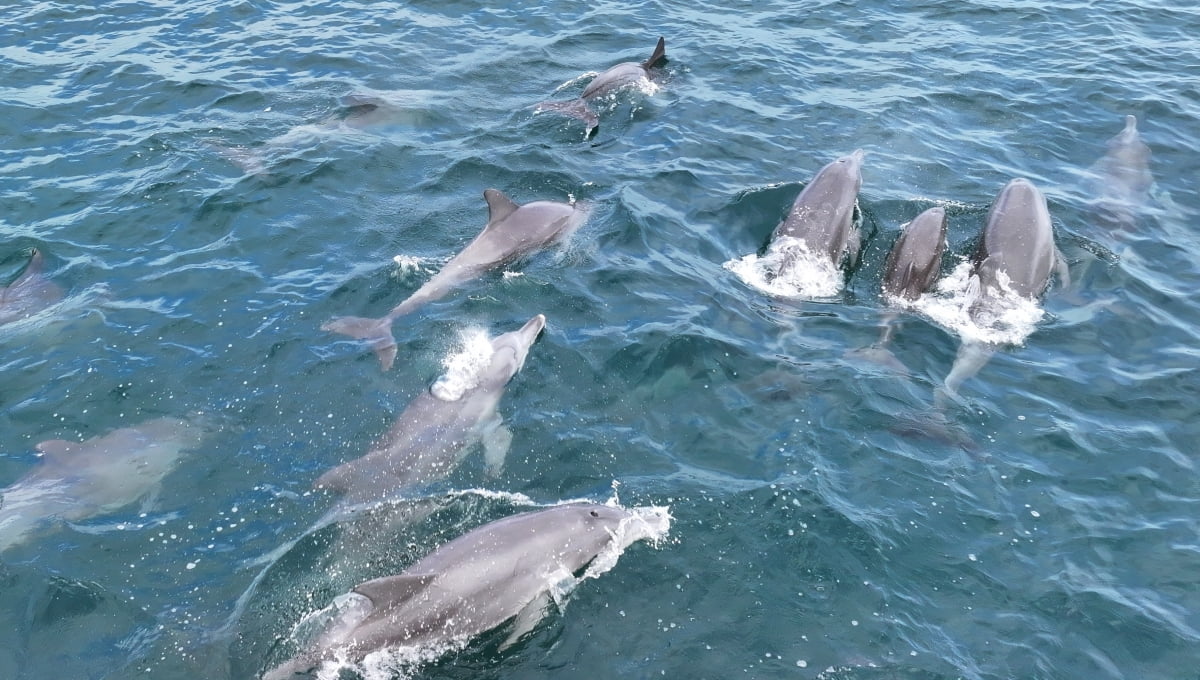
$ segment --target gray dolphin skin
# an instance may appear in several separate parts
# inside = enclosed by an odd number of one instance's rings
[[[1148,198],[1153,179],[1149,167],[1151,156],[1150,148],[1140,138],[1135,115],[1126,115],[1124,129],[1108,141],[1106,154],[1091,168],[1095,181],[1093,209],[1103,223],[1118,231],[1131,231],[1136,225],[1135,220]]]
[[[29,262],[22,273],[6,287],[0,287],[0,325],[25,319],[59,301],[63,298],[63,291],[59,286],[43,276],[44,260],[40,250],[33,248]]]
[[[532,629],[548,608],[550,589],[582,570],[603,553],[616,557],[624,548],[641,539],[664,535],[671,518],[663,508],[626,508],[587,503],[562,505],[509,517],[486,524],[443,545],[397,575],[366,581],[333,602],[324,630],[296,656],[263,674],[263,680],[284,680],[313,672],[322,662],[335,656],[356,664],[372,652],[396,648],[432,650],[457,644],[515,618],[510,643]]]
[[[608,69],[596,76],[585,88],[579,98],[573,100],[542,102],[535,108],[535,112],[552,111],[578,119],[584,122],[586,126],[585,136],[589,136],[599,123],[599,117],[589,105],[591,100],[604,96],[624,87],[650,78],[651,73],[650,69],[666,57],[665,48],[665,39],[660,37],[651,56],[644,62],[623,62]]]
[[[493,475],[500,472],[512,435],[503,425],[496,408],[507,384],[523,366],[531,346],[546,325],[546,318],[539,313],[519,329],[491,339],[491,357],[489,363],[475,376],[474,385],[459,394],[439,396],[437,386],[418,395],[401,414],[388,431],[364,456],[345,463],[323,474],[314,485],[344,494],[344,501],[355,503],[382,499],[400,489],[434,481],[447,475],[455,468],[473,444],[483,442],[487,468]]]
[[[930,289],[940,272],[946,240],[947,221],[944,208],[934,207],[921,213],[906,226],[890,252],[885,263],[882,290],[886,296],[909,301],[914,301]]]
[[[480,234],[452,259],[432,278],[381,318],[337,317],[323,324],[321,328],[367,341],[378,356],[383,370],[390,370],[398,350],[390,328],[394,320],[413,311],[426,303],[442,298],[459,285],[513,262],[525,255],[554,243],[573,231],[587,218],[586,206],[539,200],[519,206],[497,189],[488,189],[483,193],[490,210],[489,221]]]
[[[1063,285],[1069,285],[1069,271],[1055,244],[1051,220],[1045,197],[1035,185],[1026,179],[1018,178],[1012,180],[1002,189],[990,209],[980,242],[972,258],[974,276],[978,278],[979,294],[969,311],[973,318],[995,314],[1004,304],[1004,298],[1013,294],[1028,300],[1035,300],[1045,292],[1053,273],[1057,270]],[[945,382],[945,389],[951,395],[956,394],[959,386],[978,371],[990,359],[992,349],[975,342],[963,342]]]
[[[859,149],[848,155],[843,156],[824,166],[796,198],[786,218],[777,226],[771,237],[771,247],[777,247],[783,238],[791,238],[804,242],[810,253],[823,255],[829,258],[835,266],[840,266],[845,259],[856,260],[861,242],[861,235],[854,223],[854,214],[861,183],[861,169],[864,157],[863,149]]]
[[[3,490],[0,508],[0,552],[24,542],[40,529],[56,521],[74,522],[109,513],[150,496],[157,490],[162,480],[180,461],[183,452],[198,446],[206,432],[203,425],[194,421],[169,418],[160,418],[80,442],[57,440],[44,441],[36,446],[42,458],[37,466],[18,481]]]

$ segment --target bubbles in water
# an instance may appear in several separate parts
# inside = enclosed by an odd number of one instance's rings
[[[490,364],[492,356],[491,342],[485,330],[481,328],[472,328],[462,331],[458,348],[450,352],[442,361],[446,371],[431,387],[431,394],[444,401],[457,401],[468,391],[477,386],[482,373]]]
[[[815,299],[827,298],[837,295],[843,287],[843,277],[841,272],[827,256],[810,252],[804,240],[783,236],[773,242],[766,253],[761,256],[752,253],[739,259],[733,259],[724,263],[723,267],[737,275],[748,285],[772,296],[788,298]]]

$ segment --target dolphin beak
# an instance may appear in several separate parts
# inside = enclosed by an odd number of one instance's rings
[[[848,156],[857,166],[861,167],[865,158],[865,151],[860,148],[854,151]]]
[[[518,332],[520,336],[527,346],[532,345],[533,343],[544,328],[546,324],[546,317],[542,314],[538,314],[529,320]]]

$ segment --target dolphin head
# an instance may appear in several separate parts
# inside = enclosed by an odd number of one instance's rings
[[[502,376],[505,381],[511,378],[522,369],[530,348],[546,325],[546,316],[539,314],[531,318],[522,328],[497,336],[491,340],[492,352],[492,359],[488,372],[494,376]]]
[[[833,164],[845,166],[842,171],[856,179],[856,190],[861,187],[861,169],[865,158],[865,154],[864,150],[860,148],[847,155],[840,157],[833,162]]]

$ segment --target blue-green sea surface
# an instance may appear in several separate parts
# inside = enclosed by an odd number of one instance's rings
[[[359,582],[396,573],[448,540],[494,519],[573,497],[671,507],[670,538],[629,547],[611,571],[586,581],[513,647],[499,629],[403,674],[417,678],[668,678],[1145,679],[1194,677],[1200,667],[1199,240],[1200,8],[1182,0],[1037,3],[1005,0],[516,3],[217,0],[90,3],[9,0],[0,13],[0,286],[18,277],[36,246],[65,297],[28,318],[0,326],[0,488],[17,486],[50,461],[39,442],[93,439],[166,417],[202,428],[159,478],[119,477],[117,491],[82,517],[45,518],[0,554],[0,679],[250,679],[287,657],[295,624]],[[995,194],[1013,177],[1027,177],[1045,193],[1071,282],[1054,281],[1026,338],[1002,346],[952,400],[934,401],[960,347],[959,332],[918,313],[900,313],[890,348],[902,370],[862,359],[894,309],[879,293],[884,258],[906,221],[938,204],[950,215],[946,275],[971,254]],[[320,524],[338,498],[311,485],[326,470],[364,454],[473,333],[504,334],[541,312],[549,324],[498,405],[513,440],[502,473],[491,477],[477,449],[448,477],[334,524]],[[821,166],[860,147],[866,151],[860,202],[864,249],[835,296],[808,300],[764,294],[723,265],[761,250],[795,197]],[[485,226],[489,186],[516,200],[588,201],[591,217],[564,243],[487,274],[393,324],[400,355],[387,373],[364,344],[319,328],[335,315],[379,316],[413,292]],[[1124,229],[1098,215],[1095,166],[1128,114],[1136,116],[1155,182]],[[599,102],[600,127],[588,140],[582,122],[534,107],[579,96],[591,75],[621,61],[645,61],[661,34],[668,53],[654,87],[628,89]]]

